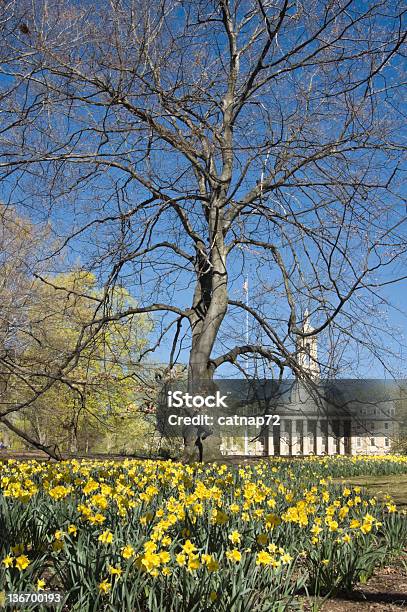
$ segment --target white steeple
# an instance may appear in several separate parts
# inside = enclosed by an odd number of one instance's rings
[[[304,337],[300,336],[297,341],[297,359],[299,364],[303,371],[307,372],[313,379],[318,379],[320,375],[320,370],[318,362],[317,343],[317,335],[308,335]],[[314,329],[311,324],[308,309],[306,309],[304,315],[302,329],[303,333],[310,334],[314,331]]]

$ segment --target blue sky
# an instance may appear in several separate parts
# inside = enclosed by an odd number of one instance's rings
[[[400,351],[400,360],[395,358],[394,368],[405,372],[407,320],[406,305],[407,288],[406,279],[399,283],[390,285],[382,290],[382,294],[386,296],[391,303],[390,307],[382,311],[377,317],[388,318],[387,323],[394,331],[394,339],[389,336],[383,337],[383,341],[391,350]],[[246,256],[245,266],[241,266],[237,258],[231,264],[229,289],[232,298],[244,300],[243,283],[246,275],[249,279],[250,301],[252,305],[256,291],[256,274],[261,266],[254,256]],[[87,222],[91,217],[82,212],[81,216],[72,214],[76,201],[67,197],[60,200],[57,207],[53,209],[50,219],[57,234],[62,236],[70,232],[74,223],[79,225]],[[189,305],[191,301],[191,289],[187,283],[186,275],[180,273],[172,295],[173,304],[180,307]],[[92,198],[101,197],[99,204],[103,208],[103,190],[109,179],[100,172],[99,180],[82,192],[82,205],[92,204]],[[92,252],[88,240],[85,245],[88,252],[84,257],[84,242],[79,238],[71,242],[71,249],[67,261],[72,265],[86,265],[86,259]],[[0,185],[3,192],[1,197],[5,202],[19,200],[21,195],[20,190],[11,191],[12,181]],[[22,209],[34,219],[40,219],[42,211],[38,211],[41,199],[32,208],[29,196],[23,202]],[[235,322],[236,341],[245,342],[245,316],[243,312]],[[295,107],[294,99],[290,102],[290,89],[293,85],[283,84],[279,93],[287,110]],[[169,175],[176,161],[160,151],[157,155],[162,158],[162,163],[165,168]],[[141,292],[146,288],[151,276],[148,271],[144,277],[144,286],[133,285],[135,299],[142,299]],[[377,362],[368,364],[370,376],[384,377],[383,369]],[[157,361],[165,361],[168,357],[168,345],[164,345],[157,350],[153,359]],[[390,279],[394,273],[401,276],[404,270],[391,266],[381,280]],[[254,182],[258,177],[262,162],[260,158],[252,176],[248,175],[248,182]],[[161,231],[157,234],[157,239],[167,237],[165,223],[157,226]],[[64,126],[69,132],[78,127],[72,119],[67,123],[64,118]],[[0,75],[0,87],[6,87],[8,77]],[[41,188],[41,180],[37,177],[33,177],[33,187]],[[331,117],[332,124],[324,125],[328,133],[336,128]],[[351,378],[355,373],[350,364],[345,373]],[[135,190],[135,197],[143,197],[143,192],[138,186]],[[186,362],[188,354],[186,349],[180,355],[181,361]],[[159,263],[165,274],[166,266],[165,257]],[[221,346],[216,346],[215,355],[223,352]],[[261,132],[261,121],[253,127]],[[110,239],[107,231],[101,241]],[[251,118],[249,110],[246,119],[249,125]],[[349,364],[353,363],[351,353],[348,357]],[[353,6],[366,6],[365,1]],[[390,70],[389,77],[394,76],[394,71]],[[301,309],[305,308],[308,304],[300,304]],[[400,65],[396,62],[393,67],[397,69]],[[249,339],[254,340],[252,330]],[[355,252],[355,261],[360,253]],[[281,87],[276,84],[276,92]],[[284,304],[280,311],[284,314]],[[99,117],[96,110],[95,118]],[[271,270],[270,277],[274,274]],[[239,196],[239,190],[235,197]]]

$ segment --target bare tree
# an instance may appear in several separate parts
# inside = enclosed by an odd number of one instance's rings
[[[242,369],[246,359],[264,359],[277,377],[287,370],[303,376],[297,349],[306,307],[327,349],[319,354],[320,368],[331,375],[339,368],[332,356],[344,337],[384,362],[371,320],[366,320],[366,310],[384,304],[381,288],[403,278],[401,262],[406,250],[401,183],[405,145],[401,132],[405,118],[401,111],[405,41],[405,8],[400,0],[384,0],[362,3],[350,0],[271,1],[267,0],[166,1],[116,0],[93,6],[83,3],[19,0],[3,4],[3,47],[0,83],[2,100],[0,172],[9,202],[31,208],[39,218],[51,218],[68,263],[79,258],[98,275],[105,291],[77,346],[64,365],[68,368],[89,338],[108,322],[141,312],[159,313],[161,330],[156,346],[167,346],[169,368],[188,351],[190,379],[211,381],[217,369],[230,364]],[[138,308],[116,312],[108,301],[116,284],[126,285],[137,298]],[[241,298],[242,274],[251,266],[251,305]],[[246,315],[257,341],[246,341],[244,326]]]

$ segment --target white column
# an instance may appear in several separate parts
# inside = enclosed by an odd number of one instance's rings
[[[322,435],[321,423],[320,420],[317,420],[316,427],[316,453],[317,455],[321,455],[324,451],[322,440],[323,440]]]
[[[274,427],[270,426],[268,432],[268,454],[269,456],[273,456],[274,454],[274,443],[273,428]]]
[[[289,434],[290,450],[291,454],[295,454],[295,443],[296,437],[295,420],[291,419],[290,418],[289,425]]]
[[[307,425],[307,419],[303,419],[303,455],[308,455],[310,451],[309,448],[308,428]]]
[[[264,449],[263,442],[264,438],[259,438],[261,439],[256,440],[255,445],[255,454],[258,455],[263,455],[264,451]]]
[[[312,424],[309,429],[308,432],[308,452],[311,454],[315,454],[316,450],[315,448],[316,442],[316,432],[314,435],[314,422],[315,424],[315,433],[316,431],[316,422],[313,418],[312,420]]]
[[[293,444],[293,423],[291,418],[290,420],[289,418],[288,423],[287,439],[289,447],[288,453],[291,454],[292,454]]]
[[[246,426],[245,430],[244,439],[244,455],[247,456],[249,452],[249,445],[248,430]]]
[[[280,439],[280,455],[283,456],[287,456],[289,453],[289,446],[287,440],[287,434],[285,433]]]
[[[332,455],[336,454],[336,439],[334,435],[333,429],[330,423],[329,418],[327,424],[328,445],[328,455]]]
[[[344,423],[342,419],[339,423],[340,439],[340,443],[339,445],[340,449],[339,451],[341,455],[345,455],[345,449],[344,430]]]
[[[296,455],[300,454],[300,437],[299,433],[300,429],[299,426],[299,422],[297,419],[293,419],[292,422],[292,455]]]
[[[284,425],[280,430],[280,455],[284,456],[289,454],[288,434],[287,427],[287,421],[288,420],[284,419]]]

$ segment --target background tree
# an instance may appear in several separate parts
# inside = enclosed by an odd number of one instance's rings
[[[144,383],[140,355],[148,346],[147,337],[152,327],[147,315],[134,316],[132,322],[112,322],[77,354],[76,360],[71,362],[71,368],[62,375],[60,369],[67,356],[75,352],[78,340],[87,322],[91,320],[99,293],[94,276],[86,271],[77,270],[73,273],[32,277],[28,264],[41,253],[44,243],[44,232],[36,231],[32,224],[5,210],[2,225],[2,289],[2,405],[7,416],[3,421],[8,429],[34,443],[40,448],[54,448],[60,451],[119,450],[135,450],[149,429],[139,408],[143,403]],[[113,297],[119,309],[136,305],[126,291],[116,287]],[[21,410],[15,411],[15,405],[22,406]],[[124,444],[124,430],[128,440]],[[114,439],[108,434],[114,430]]]
[[[28,343],[23,354],[19,355],[20,368],[26,372],[25,385],[29,382],[31,387],[38,387],[44,378],[56,377],[56,383],[23,411],[23,416],[30,424],[31,433],[43,445],[56,444],[60,450],[83,451],[96,446],[101,450],[116,450],[113,440],[106,439],[106,433],[114,428],[116,440],[120,440],[121,421],[126,421],[128,440],[126,447],[136,447],[145,430],[141,413],[137,412],[136,399],[142,397],[142,368],[138,362],[140,352],[148,346],[146,337],[151,328],[147,315],[140,315],[131,322],[111,322],[78,356],[75,367],[65,376],[58,379],[58,368],[63,357],[73,351],[84,324],[91,319],[93,302],[98,293],[93,275],[80,270],[73,273],[37,280],[31,289],[36,299],[32,300],[27,314],[32,342]],[[134,306],[135,302],[128,295],[126,291],[116,288],[113,297],[118,303],[116,307]],[[25,390],[19,389],[19,398]],[[26,335],[27,326],[21,332]]]
[[[23,351],[29,337],[29,328],[24,335],[23,330],[27,323],[26,313],[32,298],[33,278],[30,271],[35,268],[40,271],[44,266],[39,262],[44,253],[44,245],[47,238],[47,227],[36,228],[28,219],[18,216],[14,209],[0,204],[0,404],[7,411],[12,409],[12,399],[15,386],[19,384],[19,377],[14,367],[16,355]],[[1,428],[0,436],[7,445],[9,441],[7,428]],[[17,329],[21,332],[17,341]]]
[[[265,359],[268,372],[280,377],[287,371],[305,377],[298,359],[298,338],[306,336],[302,326],[306,306],[309,310],[321,345],[318,361],[323,375],[337,374],[341,359],[348,361],[359,352],[370,354],[387,368],[395,342],[389,344],[378,321],[372,318],[387,297],[379,291],[402,277],[401,263],[406,247],[401,183],[405,145],[402,135],[402,64],[406,36],[404,3],[392,0],[365,3],[349,0],[274,1],[264,0],[170,1],[120,0],[95,6],[82,3],[21,0],[3,7],[2,121],[0,170],[9,200],[24,206],[28,201],[38,215],[58,219],[58,234],[70,263],[78,256],[104,286],[103,300],[95,305],[93,321],[83,328],[88,339],[106,324],[139,313],[159,313],[161,329],[155,346],[166,347],[170,368],[179,357],[187,355],[190,380],[211,381],[218,368],[232,365],[247,371],[246,360]],[[137,297],[138,306],[117,310],[110,296],[119,282]],[[241,298],[242,272],[252,266],[251,304]],[[66,359],[65,370],[83,348],[79,344]],[[242,333],[246,316],[257,337]],[[352,353],[340,350],[343,338],[351,339]]]

